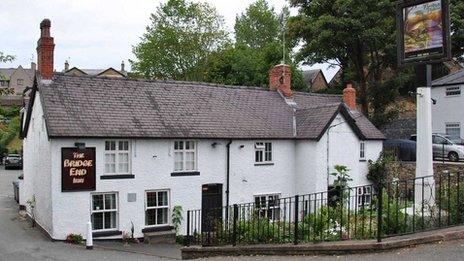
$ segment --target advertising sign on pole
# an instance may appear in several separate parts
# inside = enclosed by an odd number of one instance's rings
[[[448,0],[413,0],[402,2],[398,4],[397,9],[398,43],[398,60],[399,66],[424,64],[428,64],[445,61],[451,59],[451,53],[449,21],[449,4]]]

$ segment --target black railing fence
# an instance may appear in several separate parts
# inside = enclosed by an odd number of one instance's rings
[[[423,177],[405,180],[397,180],[383,183],[379,186],[369,185],[353,187],[335,188],[328,191],[284,198],[275,197],[266,201],[258,200],[254,203],[238,204],[225,208],[194,210],[187,211],[187,234],[184,245],[200,245],[204,246],[285,243],[301,243],[366,239],[376,239],[380,242],[382,238],[457,225],[464,221],[464,188],[464,178],[462,173],[448,173],[438,175]]]

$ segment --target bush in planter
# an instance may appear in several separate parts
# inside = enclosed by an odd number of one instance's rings
[[[72,234],[68,234],[66,238],[66,242],[74,244],[81,244],[83,242],[83,238],[82,235],[78,234],[76,234],[70,233]]]

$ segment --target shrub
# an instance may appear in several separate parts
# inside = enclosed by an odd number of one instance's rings
[[[83,242],[83,238],[82,235],[78,234],[76,234],[70,233],[72,234],[68,234],[66,238],[66,242],[74,244],[81,244]]]

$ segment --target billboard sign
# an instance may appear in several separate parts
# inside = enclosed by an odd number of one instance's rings
[[[398,37],[398,57],[399,65],[403,66],[407,64],[419,64],[439,62],[451,59],[450,37],[449,28],[449,5],[448,0],[414,0],[412,1],[405,1],[398,4],[397,13]]]

